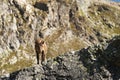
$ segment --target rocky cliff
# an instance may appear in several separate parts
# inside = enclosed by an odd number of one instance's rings
[[[48,46],[48,51],[47,58],[53,58],[61,54],[66,53],[70,51],[74,51],[82,49],[82,48],[103,43],[106,43],[106,41],[117,35],[120,35],[120,21],[119,23],[120,17],[120,9],[119,5],[116,4],[118,3],[109,2],[101,0],[95,0],[91,1],[87,0],[20,0],[22,1],[16,0],[3,0],[1,1],[0,2],[0,52],[0,75],[2,75],[8,73],[27,67],[29,67],[36,64],[36,59],[34,47],[34,39],[36,35],[40,35],[42,34]],[[56,66],[59,63],[55,63]],[[80,66],[75,66],[78,67]]]
[[[103,45],[96,45],[86,48],[81,49],[83,50],[76,51],[72,51],[67,53],[63,55],[61,55],[53,59],[49,60],[48,60],[46,65],[38,65],[31,67],[20,70],[7,75],[0,78],[2,80],[119,80],[120,78],[120,59],[120,44],[117,43],[120,43],[120,37],[114,37],[110,42]]]

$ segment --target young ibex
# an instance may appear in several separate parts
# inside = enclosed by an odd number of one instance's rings
[[[47,46],[44,40],[42,39],[44,38],[37,38],[35,41],[35,48],[37,61],[37,64],[39,64],[40,57],[41,55],[41,64],[44,64],[42,63],[46,61],[47,47]]]

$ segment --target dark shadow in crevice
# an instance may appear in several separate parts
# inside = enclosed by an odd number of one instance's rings
[[[18,9],[22,17],[24,15],[24,11],[26,11],[22,8],[21,7],[15,0],[13,0],[13,2],[14,6]]]
[[[44,11],[48,11],[48,7],[47,4],[39,2],[36,2],[34,6],[36,8]]]

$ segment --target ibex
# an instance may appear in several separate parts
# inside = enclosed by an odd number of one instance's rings
[[[47,47],[47,46],[44,40],[42,39],[44,38],[40,38],[40,37],[36,39],[35,40],[35,48],[37,61],[37,64],[39,64],[39,60],[41,59],[41,64],[44,64],[42,63],[46,61]]]

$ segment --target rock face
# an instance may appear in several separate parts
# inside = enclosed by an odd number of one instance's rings
[[[106,1],[108,0],[91,0],[93,1],[87,0],[20,0],[3,0],[1,1],[0,2],[0,66],[0,75],[1,75],[15,71],[25,67],[28,67],[33,65],[36,64],[36,59],[34,47],[34,40],[37,34],[38,35],[43,35],[44,38],[48,46],[48,53],[47,58],[55,57],[63,53],[68,53],[66,52],[78,50],[91,45],[104,43],[107,40],[116,35],[120,35],[120,15],[119,6],[115,4],[111,6],[109,2]]]
[[[112,49],[117,47],[115,46],[118,46],[118,44],[114,44],[114,47],[113,44],[117,41],[119,41],[119,39],[114,40],[116,41],[110,42],[111,43],[107,46],[109,47],[104,47],[108,45],[107,44],[102,46],[98,45],[92,46],[85,49],[85,48],[79,51],[75,51],[69,52],[63,55],[61,55],[53,59],[47,61],[47,64],[43,65],[37,65],[33,67],[27,68],[14,72],[9,75],[5,77],[5,76],[0,78],[2,80],[119,80],[120,78],[120,66],[118,66],[115,64],[111,64],[113,59],[115,61],[116,56],[114,59],[109,52],[113,53],[111,52],[115,51],[118,52],[120,49],[120,48],[115,49],[110,51],[106,51],[112,48]],[[114,53],[114,54],[119,55],[119,53]],[[110,61],[107,60],[108,58],[112,60]],[[106,59],[106,55],[107,53],[108,57]],[[118,61],[120,57],[120,55],[118,59],[117,59]]]
[[[107,60],[111,62],[111,64],[113,64],[117,66],[120,66],[120,43],[119,45],[120,41],[120,37],[114,37],[110,42],[106,50],[105,51],[105,55]]]

